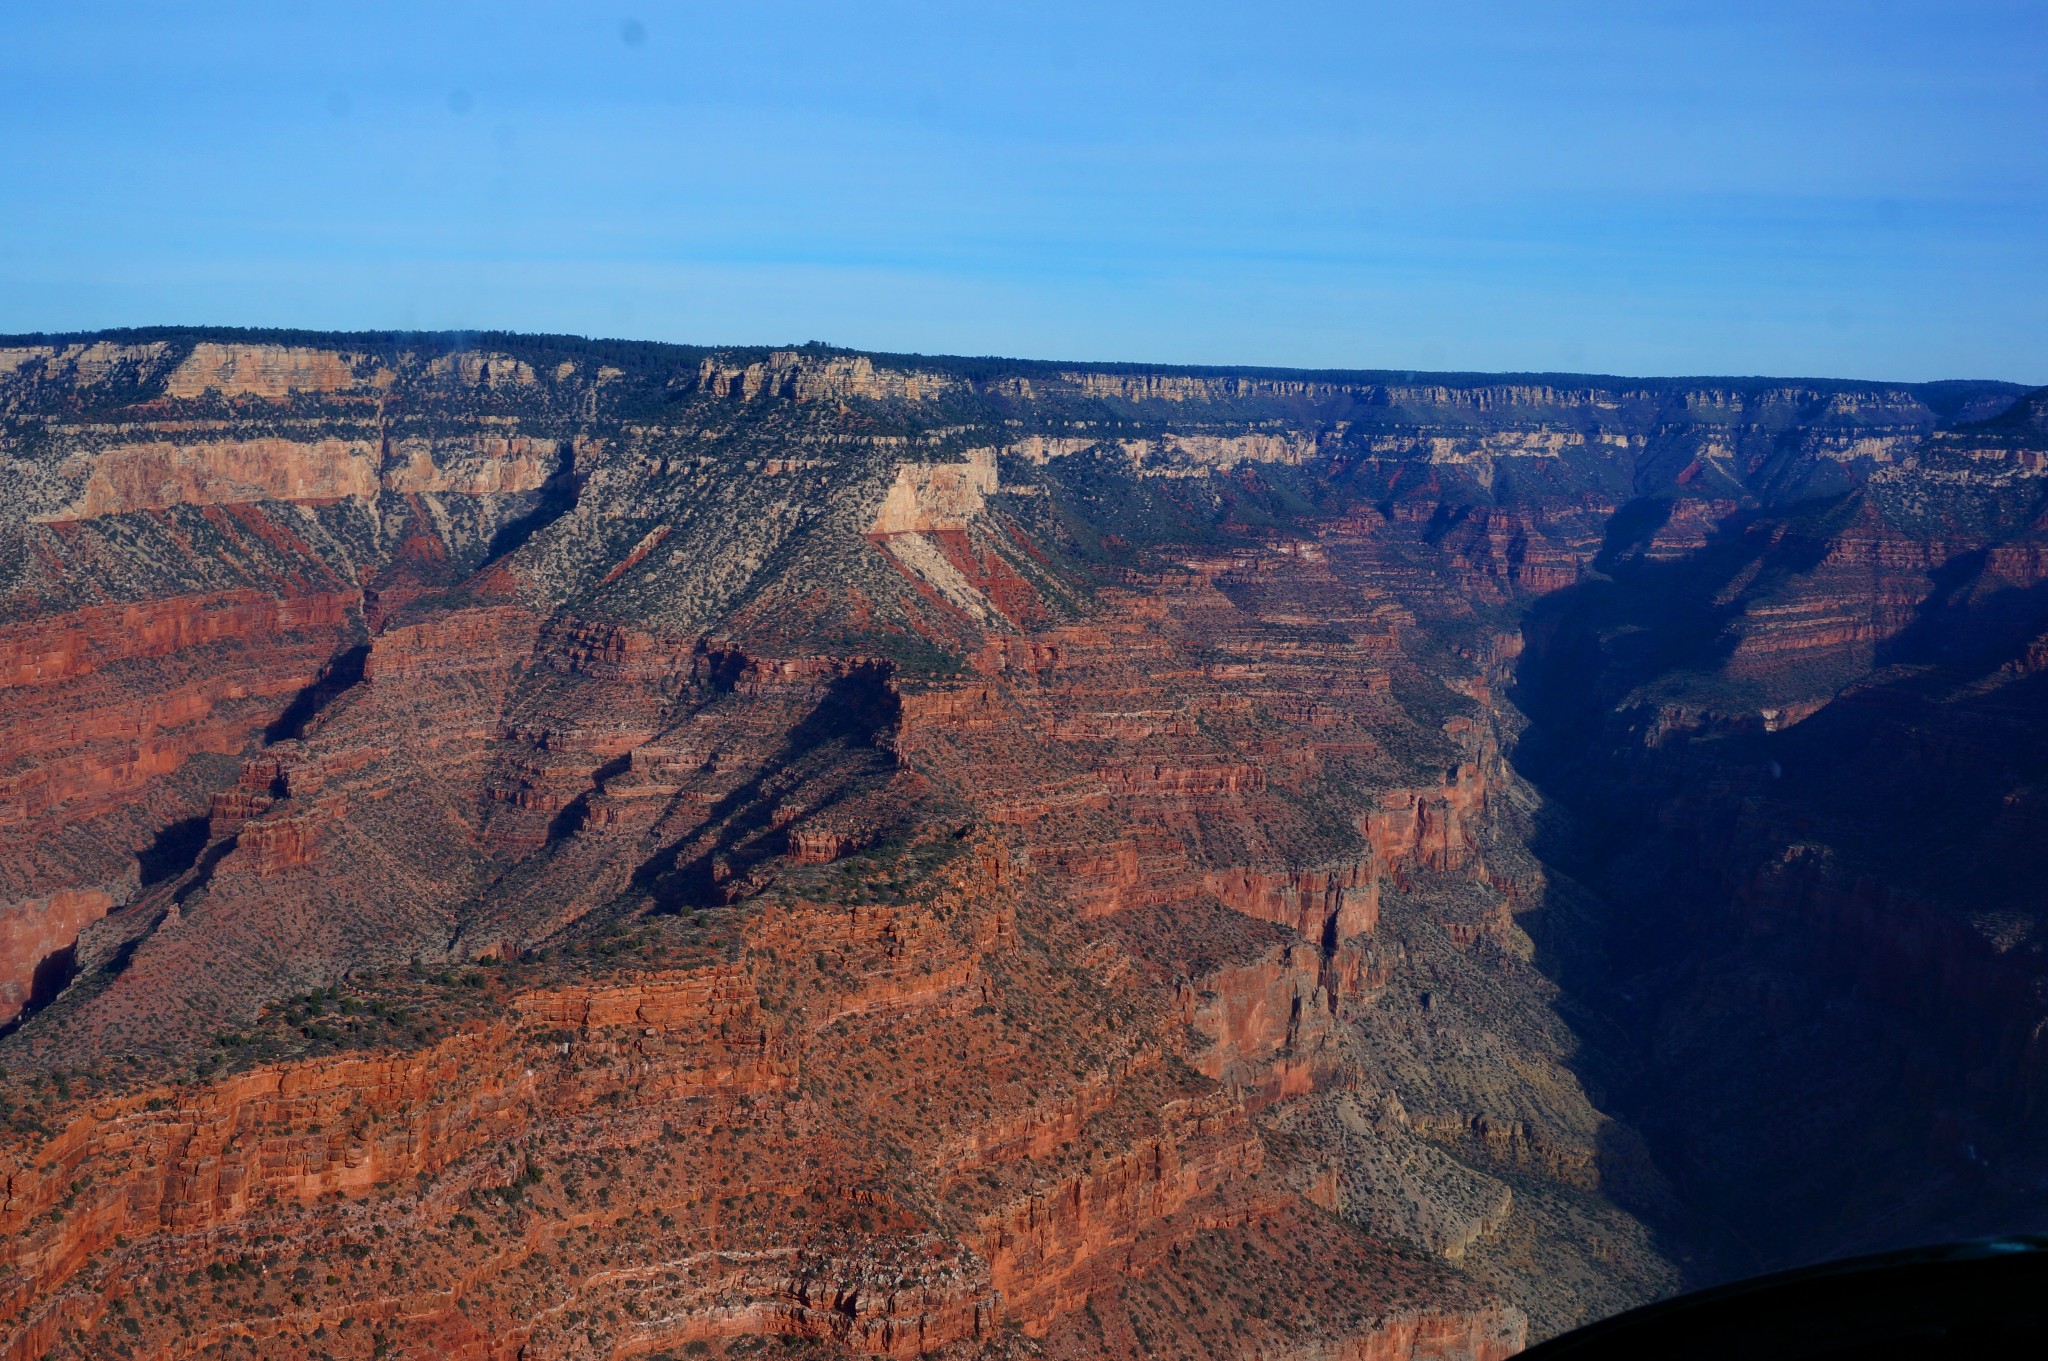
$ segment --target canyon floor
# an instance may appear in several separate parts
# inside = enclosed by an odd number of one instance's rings
[[[1496,1361],[1545,1336],[1697,1284],[1884,1246],[2043,1227],[2048,1206],[2048,394],[2001,385],[1171,369],[484,336],[155,330],[0,342],[0,1356],[30,1358],[884,1356]]]

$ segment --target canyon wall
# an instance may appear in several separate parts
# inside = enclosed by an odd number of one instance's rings
[[[2003,386],[1160,371],[498,337],[485,346],[164,332],[0,349],[8,497],[0,509],[0,720],[14,740],[0,782],[1,1333],[10,1356],[744,1356],[768,1338],[822,1355],[1482,1357],[1725,1272],[1900,1239],[2012,1227],[2042,1114],[2036,857],[2044,609],[2040,400]]]

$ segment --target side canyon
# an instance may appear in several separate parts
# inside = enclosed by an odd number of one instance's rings
[[[475,336],[154,330],[0,341],[0,1357],[538,1358],[755,1355],[1500,1361],[1537,1339],[1691,1286],[1867,1249],[2032,1228],[2048,1209],[2048,393],[1999,384],[1234,371]]]

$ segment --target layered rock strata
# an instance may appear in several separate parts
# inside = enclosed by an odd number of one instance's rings
[[[1648,1298],[1752,1261],[1987,1227],[2027,1173],[2041,1067],[2030,865],[2042,621],[2040,405],[2011,388],[1151,371],[495,338],[483,347],[164,332],[0,349],[10,496],[0,510],[0,721],[14,741],[0,783],[4,1318],[7,1355],[743,1356],[769,1338],[822,1355],[1505,1357],[1526,1339]],[[1945,800],[1968,813],[1976,859],[1962,896],[1913,860]],[[1731,1015],[1789,1035],[1762,1081],[1741,1076],[1757,1043]],[[1861,833],[1859,791],[1893,791],[1889,841]],[[1804,1148],[1740,1137],[1796,1118],[1821,1132]],[[1906,1220],[1878,1210],[1880,1179],[1923,1190]],[[1878,1090],[1903,1078],[1918,1099],[1873,1120]]]

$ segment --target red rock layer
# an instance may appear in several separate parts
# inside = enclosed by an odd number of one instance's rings
[[[33,971],[74,942],[81,929],[133,894],[136,873],[131,853],[148,835],[134,826],[132,812],[167,794],[173,779],[199,755],[237,753],[311,681],[347,638],[354,595],[340,590],[284,597],[239,590],[122,606],[95,607],[47,620],[8,626],[0,642],[0,715],[15,745],[0,778],[0,823],[17,829],[0,852],[0,933],[9,942],[0,959],[0,1023],[12,1018],[28,999]]]
[[[1119,1279],[1163,1274],[1183,1243],[1310,1215],[1266,1174],[1260,1138],[1233,1097],[1174,1071],[1135,1034],[1071,1012],[1074,995],[1047,958],[1019,941],[1000,854],[980,851],[960,862],[949,894],[912,909],[787,906],[749,922],[740,962],[681,964],[587,982],[524,982],[533,966],[474,974],[475,1015],[424,1047],[261,1064],[225,1078],[95,1096],[49,1136],[8,1145],[1,1216],[9,1360],[106,1348],[152,1358],[192,1356],[240,1339],[261,1354],[405,1352],[479,1358],[620,1355],[761,1335],[822,1339],[863,1354],[905,1356],[999,1347],[1009,1324],[1066,1355],[1074,1315]],[[1313,1335],[1361,1354],[1496,1358],[1520,1343],[1519,1324],[1493,1304],[1399,1308],[1375,1271],[1455,1297],[1461,1286],[1338,1232],[1329,1288],[1355,1291],[1340,1318],[1316,1318]],[[349,995],[348,1015],[393,1016],[439,985],[395,981]],[[1077,1070],[1081,1045],[1120,1048],[1104,1069]],[[956,1149],[916,1172],[897,1161],[904,1149]],[[1052,1036],[1030,1032],[1063,1013],[1074,1019]],[[1047,1101],[1046,1079],[1070,1083],[1069,1095]]]

